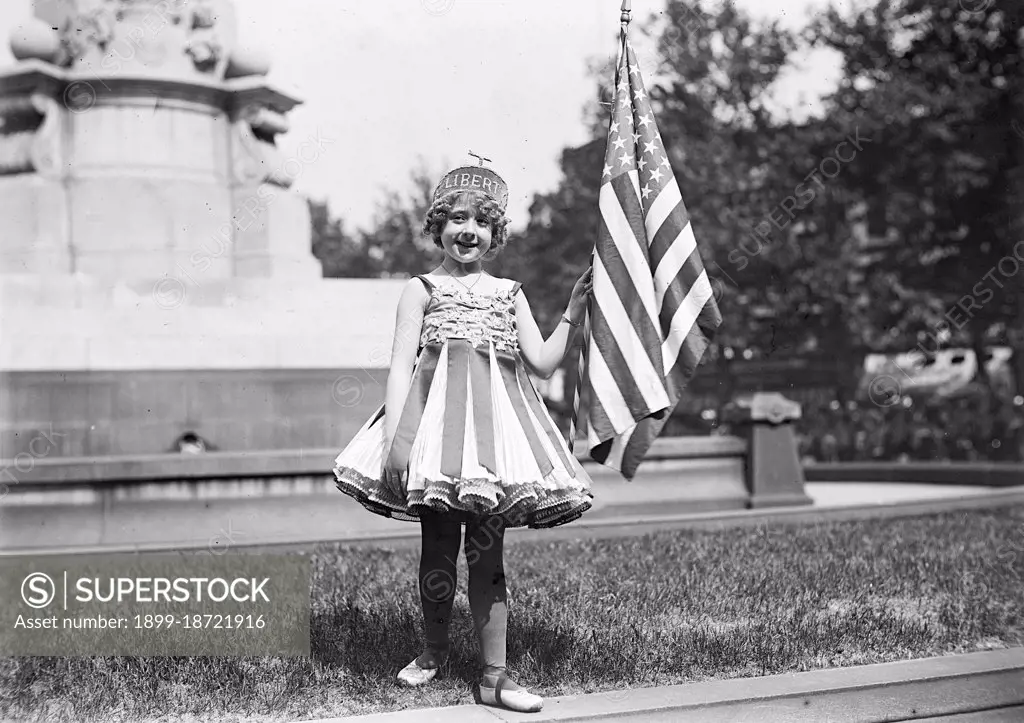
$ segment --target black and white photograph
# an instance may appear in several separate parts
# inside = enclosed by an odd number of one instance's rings
[[[1022,723],[1024,715],[1024,0],[0,0],[0,723],[485,723],[489,721],[691,721],[695,723]]]

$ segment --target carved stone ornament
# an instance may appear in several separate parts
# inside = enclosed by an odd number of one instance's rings
[[[30,147],[39,123],[38,115],[28,98],[23,97],[7,98],[0,101],[0,175],[9,175],[31,171],[31,162]]]
[[[161,75],[186,79],[198,75],[223,79],[237,43],[238,26],[234,0],[33,0],[38,27],[19,30],[15,40],[19,55],[43,58],[60,66],[92,71],[103,76],[130,75],[159,70]],[[53,39],[47,37],[48,31],[57,37],[56,47]],[[244,52],[240,61],[245,65]]]
[[[36,133],[31,146],[31,158],[33,167],[40,175],[48,177],[59,177],[64,172],[65,164],[62,149],[62,129],[64,121],[64,108],[56,99],[40,93],[32,94],[31,100],[33,107],[45,117]]]
[[[62,106],[57,100],[42,94],[3,99],[0,103],[0,176],[36,172],[45,177],[59,177],[63,170],[63,158],[61,143]]]
[[[214,27],[216,23],[216,16],[213,8],[209,5],[198,5],[193,10],[191,26],[193,30],[198,29],[206,29]]]
[[[196,68],[204,72],[210,72],[214,70],[223,55],[223,48],[215,37],[208,38],[194,38],[189,41],[186,48],[186,53],[191,57]]]
[[[235,181],[240,184],[249,185],[266,182],[286,188],[291,186],[294,180],[285,172],[283,156],[274,143],[274,135],[288,131],[288,120],[281,114],[261,105],[254,104],[244,107],[239,111],[233,124],[233,143],[235,148],[233,173]]]
[[[13,29],[9,39],[11,52],[16,60],[38,59],[51,63],[57,62],[61,53],[61,43],[59,34],[51,25],[37,18],[31,18]]]
[[[766,422],[775,425],[793,421],[801,418],[801,407],[799,403],[785,398],[782,394],[776,393],[759,392],[752,395],[740,398],[729,404],[725,411],[726,421],[737,423]]]
[[[202,72],[215,72],[221,60],[225,58],[225,48],[215,28],[217,24],[217,15],[214,7],[205,0],[196,0],[191,5],[191,18],[189,24],[191,31],[185,52],[191,57],[196,68]]]
[[[61,41],[63,52],[60,65],[70,65],[75,59],[83,57],[93,45],[105,53],[108,45],[114,38],[114,30],[120,8],[117,0],[104,0],[102,4],[82,11],[75,15],[70,16],[60,30]]]

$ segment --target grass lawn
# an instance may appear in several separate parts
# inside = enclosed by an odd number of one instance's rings
[[[707,531],[675,531],[601,541],[507,544],[506,555],[510,594],[509,667],[521,683],[546,696],[607,691],[609,696],[623,696],[621,689],[847,666],[1024,645],[1024,505],[1008,508],[897,519]],[[22,721],[284,721],[473,702],[470,686],[476,675],[476,645],[465,595],[466,563],[460,556],[460,588],[453,623],[453,657],[426,689],[408,690],[395,683],[394,674],[420,651],[421,621],[415,579],[419,551],[327,545],[315,553],[311,659],[234,658],[0,658],[0,719]]]

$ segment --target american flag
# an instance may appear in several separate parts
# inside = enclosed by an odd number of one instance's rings
[[[591,457],[632,479],[643,457],[668,420],[722,319],[697,247],[689,217],[658,130],[636,58],[623,25],[620,58],[616,73],[616,96],[611,118],[599,200],[601,224],[593,260],[593,293],[587,319],[569,440],[574,440],[582,384],[590,389],[587,416],[588,443]]]

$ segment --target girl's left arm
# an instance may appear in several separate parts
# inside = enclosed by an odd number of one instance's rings
[[[563,361],[571,345],[577,331],[585,316],[587,301],[592,289],[592,269],[588,269],[575,284],[566,312],[549,338],[544,340],[538,327],[525,294],[520,290],[515,299],[515,305],[519,347],[527,366],[536,374],[542,378],[547,379],[551,377]],[[572,324],[568,323],[564,317],[570,318]]]

